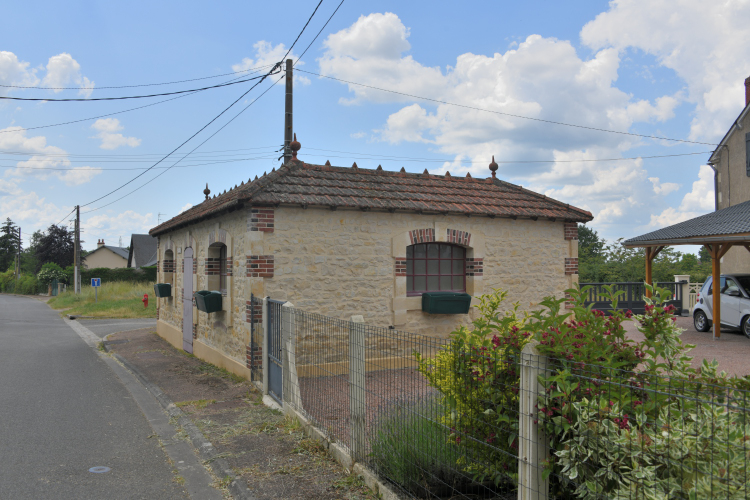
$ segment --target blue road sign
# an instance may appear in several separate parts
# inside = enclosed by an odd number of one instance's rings
[[[101,285],[101,279],[99,278],[91,278],[91,286],[94,287],[100,287]]]

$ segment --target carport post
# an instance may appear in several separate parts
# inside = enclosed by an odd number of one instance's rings
[[[723,245],[719,243],[705,245],[709,251],[712,258],[712,281],[713,309],[712,313],[713,319],[713,336],[714,340],[719,339],[721,334],[721,317],[720,313],[721,303],[721,285],[720,281],[721,269],[721,259],[731,247],[733,243],[724,243]]]

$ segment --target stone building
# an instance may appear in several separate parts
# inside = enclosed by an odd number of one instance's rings
[[[738,116],[731,125],[722,140],[709,159],[708,164],[714,169],[715,205],[716,211],[750,201],[750,77],[744,81],[745,89],[745,106]],[[722,267],[724,273],[745,273],[750,272],[750,253],[741,246],[733,246],[722,259]]]
[[[149,231],[158,239],[159,282],[173,284],[173,297],[158,300],[158,333],[180,348],[183,337],[191,339],[195,355],[243,375],[250,332],[249,305],[251,295],[291,301],[299,309],[344,319],[361,314],[367,323],[440,337],[472,319],[472,314],[436,315],[421,311],[421,292],[447,290],[467,292],[474,298],[495,288],[509,290],[509,302],[520,302],[522,310],[532,308],[545,296],[559,296],[577,280],[577,223],[593,220],[591,213],[495,178],[496,163],[489,164],[492,175],[486,179],[421,174],[357,168],[356,163],[350,168],[306,164],[296,158],[299,142],[292,143],[294,158],[277,170],[212,197],[207,188],[205,201]],[[222,311],[210,314],[197,311],[191,300],[193,290],[222,290]]]

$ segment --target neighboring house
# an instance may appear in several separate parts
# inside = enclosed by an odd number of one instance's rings
[[[87,254],[85,261],[85,265],[87,269],[102,268],[122,268],[127,267],[128,259],[128,250],[124,248],[105,245],[103,238],[97,242],[97,249]]]
[[[205,201],[152,229],[149,234],[158,238],[159,282],[173,283],[172,298],[157,300],[157,333],[181,348],[183,336],[218,365],[223,357],[239,362],[244,368],[250,331],[250,295],[290,301],[303,310],[349,320],[352,315],[363,315],[365,322],[441,337],[475,317],[474,310],[468,315],[433,315],[421,311],[421,292],[428,290],[465,291],[474,298],[498,288],[509,291],[508,303],[519,301],[523,311],[535,307],[544,296],[560,296],[577,281],[577,223],[593,220],[591,213],[495,178],[496,163],[491,163],[492,177],[481,179],[400,172],[338,167],[306,164],[296,158],[299,142],[292,142],[294,158],[277,170],[211,198],[207,188]],[[192,292],[205,289],[223,292],[223,311],[207,315],[191,306]]]
[[[731,126],[719,145],[711,156],[708,162],[715,171],[715,209],[718,210],[739,204],[750,200],[750,78],[746,78],[745,83],[745,107]],[[723,272],[729,273],[750,272],[750,252],[741,247],[734,247],[729,250],[722,260],[722,266]]]
[[[132,234],[127,261],[127,267],[132,268],[140,268],[146,266],[153,266],[157,264],[157,238],[151,236],[147,234]]]

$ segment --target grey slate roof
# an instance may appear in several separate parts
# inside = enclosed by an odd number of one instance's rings
[[[630,247],[646,246],[650,244],[700,244],[704,242],[719,241],[750,241],[750,201],[742,203],[701,216],[639,236],[624,241],[623,246]]]
[[[157,238],[151,236],[147,234],[131,234],[130,251],[126,257],[128,260],[128,267],[137,267],[139,268],[144,266],[155,265],[157,260]]]

